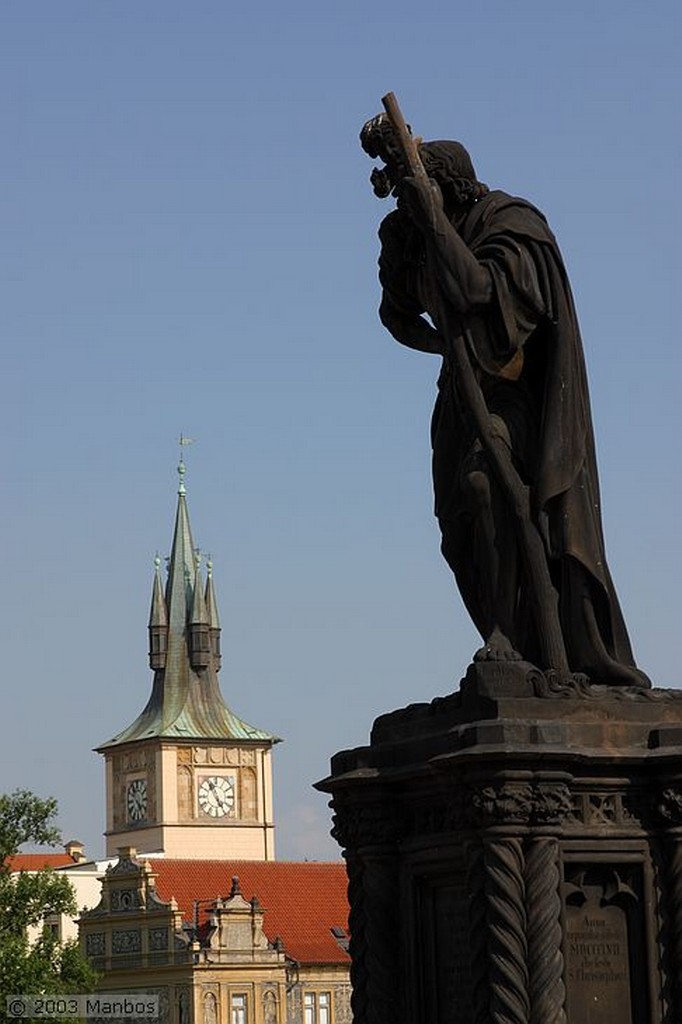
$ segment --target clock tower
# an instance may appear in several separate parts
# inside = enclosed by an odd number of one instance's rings
[[[141,853],[163,852],[168,858],[274,860],[274,836],[271,751],[278,738],[243,722],[225,703],[217,678],[221,666],[220,627],[210,560],[202,571],[201,559],[192,539],[184,482],[185,464],[180,458],[177,512],[165,587],[162,580],[160,558],[156,558],[149,623],[149,662],[154,674],[151,696],[142,712],[129,727],[96,749],[105,757],[107,806],[106,855],[112,857],[121,846],[133,846]]]

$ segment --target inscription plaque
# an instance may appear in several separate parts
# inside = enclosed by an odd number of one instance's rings
[[[569,1020],[589,1024],[640,1024],[646,1011],[646,985],[639,900],[633,877],[624,880],[615,868],[600,868],[586,869],[570,871],[565,888],[566,902],[566,930],[565,953]]]

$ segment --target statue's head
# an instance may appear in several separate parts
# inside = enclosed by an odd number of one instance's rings
[[[396,142],[395,135],[387,113],[380,113],[366,122],[360,133],[360,140],[363,150],[373,159],[381,159],[385,167],[373,169],[370,180],[376,195],[380,198],[386,198],[392,193],[401,180],[408,172],[403,163],[400,149]]]
[[[417,138],[416,143],[427,173],[440,186],[446,205],[456,205],[477,199],[488,192],[488,187],[477,180],[475,170],[468,152],[459,142],[443,140],[424,143]],[[374,159],[384,160],[384,168],[374,168],[370,179],[376,195],[383,198],[395,193],[402,177],[409,173],[404,166],[392,126],[387,114],[382,113],[366,122],[360,134],[361,147]]]
[[[478,181],[470,155],[464,146],[456,141],[440,140],[424,143],[418,149],[428,175],[438,183],[443,194],[446,206],[457,205],[479,199],[489,191],[488,186]]]

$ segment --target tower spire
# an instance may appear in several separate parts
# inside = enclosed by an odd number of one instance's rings
[[[193,539],[187,503],[183,450],[192,440],[181,435],[176,514],[165,592],[161,580],[161,558],[156,558],[149,623],[150,649],[149,657],[154,679],[151,696],[144,710],[128,728],[100,747],[100,751],[123,743],[159,737],[205,740],[210,739],[250,740],[273,744],[277,738],[248,724],[236,716],[225,702],[218,682],[217,673],[220,667],[220,624],[214,587],[212,562],[208,561],[205,587],[202,577],[200,556]]]
[[[271,860],[274,856],[274,835],[271,750],[278,738],[241,720],[226,703],[217,678],[220,665],[220,630],[210,557],[205,563],[193,539],[187,503],[184,447],[190,440],[181,436],[175,520],[165,588],[161,576],[162,559],[156,555],[149,622],[149,663],[153,671],[153,683],[147,704],[132,724],[96,749],[105,756],[107,770],[107,856],[120,845],[135,846],[146,853],[159,850],[172,857],[235,856],[246,859]]]

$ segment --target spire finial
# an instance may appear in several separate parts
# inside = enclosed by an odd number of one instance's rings
[[[184,447],[194,443],[194,439],[185,436],[181,433],[179,438],[180,452],[180,460],[177,469],[179,477],[178,495],[185,495],[186,491],[184,481],[184,476],[186,472],[186,467],[184,461],[184,455],[183,451]]]

